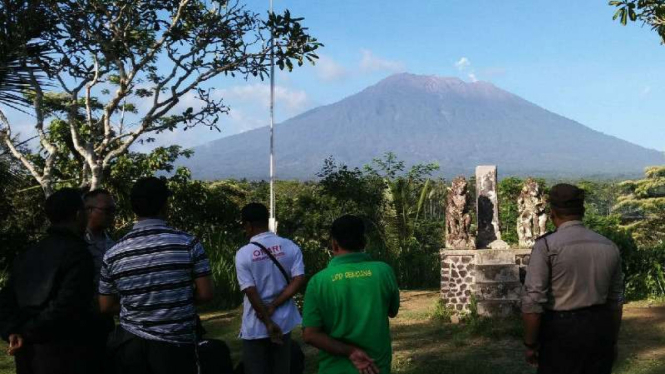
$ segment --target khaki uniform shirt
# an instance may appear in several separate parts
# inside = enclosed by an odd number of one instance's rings
[[[606,303],[615,308],[621,307],[623,300],[623,275],[621,269],[621,261],[619,249],[612,241],[586,228],[581,221],[570,221],[559,226],[558,230],[537,240],[532,252],[527,271],[522,299],[522,312],[527,313],[542,313],[546,310],[561,311],[569,311]]]

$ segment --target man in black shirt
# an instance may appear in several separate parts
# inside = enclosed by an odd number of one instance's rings
[[[8,283],[0,294],[0,336],[9,342],[9,354],[14,355],[18,374],[96,374],[95,362],[99,357],[89,342],[97,331],[92,307],[94,270],[92,258],[82,237],[86,226],[86,216],[80,191],[66,188],[56,192],[47,199],[45,205],[46,214],[51,224],[46,237],[16,259]]]

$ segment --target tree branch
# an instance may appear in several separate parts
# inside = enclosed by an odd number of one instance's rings
[[[11,125],[3,112],[0,109],[0,122],[5,125],[5,129],[0,129],[0,139],[6,146],[12,156],[18,159],[40,185],[48,197],[52,192],[52,187],[50,184],[50,178],[45,178],[44,174],[40,173],[34,163],[27,158],[15,145],[12,139]]]

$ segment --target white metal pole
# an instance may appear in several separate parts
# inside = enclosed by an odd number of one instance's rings
[[[275,179],[274,143],[274,91],[275,79],[274,56],[274,31],[271,27],[270,52],[270,209],[269,230],[276,233],[277,229],[277,225],[275,217],[275,191],[274,187]],[[273,0],[270,0],[270,15],[273,15]]]

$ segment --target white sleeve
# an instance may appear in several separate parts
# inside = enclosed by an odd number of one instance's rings
[[[254,287],[256,284],[250,268],[251,260],[249,262],[247,257],[241,249],[237,252],[235,261],[236,263],[236,270],[238,282],[241,292],[250,287]]]
[[[294,260],[292,266],[290,270],[292,277],[300,276],[305,274],[305,267],[301,250],[295,243],[290,243],[294,251]]]

